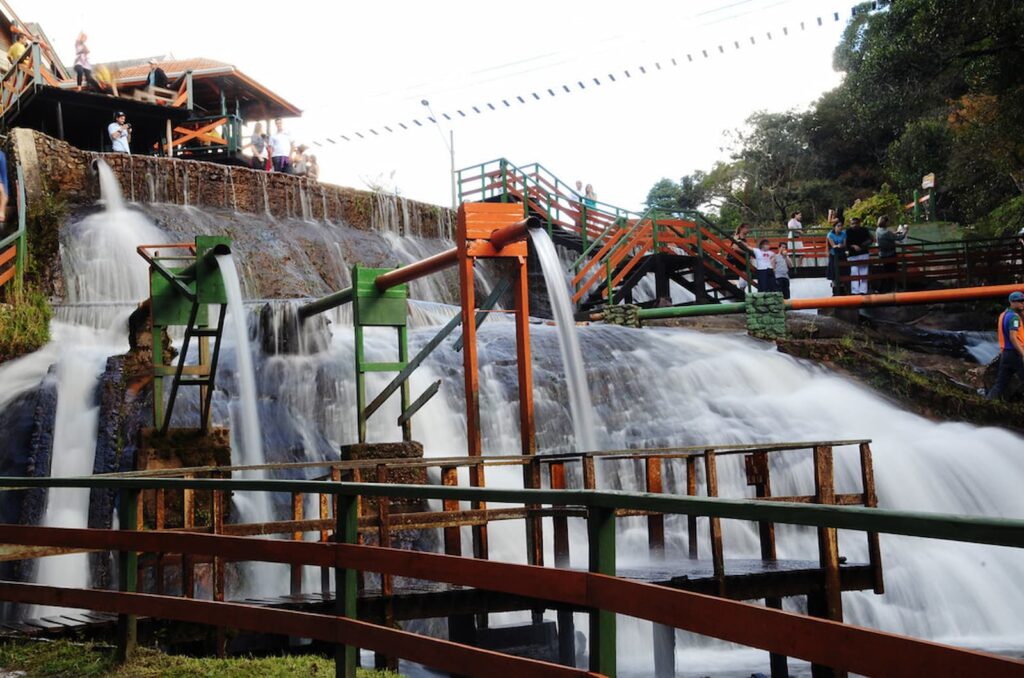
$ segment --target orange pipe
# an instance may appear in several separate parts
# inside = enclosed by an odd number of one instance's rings
[[[799,310],[821,308],[877,306],[926,303],[939,303],[1005,296],[1015,291],[1024,291],[1024,284],[1012,284],[1008,285],[988,286],[912,292],[902,292],[883,294],[855,295],[788,300],[785,307],[790,310]]]
[[[438,254],[402,267],[377,277],[375,283],[378,290],[382,292],[390,288],[439,271],[454,265],[458,262],[458,253],[457,248],[452,248]],[[500,250],[508,244],[524,239],[529,228],[540,228],[542,222],[536,217],[531,217],[495,230],[491,234],[489,240],[495,249]]]

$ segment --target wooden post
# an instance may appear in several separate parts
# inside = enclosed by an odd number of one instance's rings
[[[447,527],[443,529],[445,554],[461,556],[462,552],[461,533],[460,528],[456,527]],[[458,486],[458,469],[454,466],[441,466],[441,478],[443,486]],[[458,512],[460,508],[458,500],[444,499],[442,502],[442,510],[446,512]]]
[[[748,484],[754,485],[756,497],[761,498],[771,497],[770,471],[767,451],[759,450],[745,456]],[[762,560],[774,561],[777,557],[774,524],[766,521],[760,521],[758,525],[759,529],[760,551]],[[789,674],[788,669],[788,658],[784,655],[770,652],[770,665],[772,678],[787,678]],[[782,598],[775,596],[765,598],[766,607],[782,610]]]
[[[167,119],[165,128],[166,142],[165,149],[167,157],[173,158],[173,131],[171,119]]]
[[[193,557],[189,554],[181,553],[181,569],[182,591],[184,597],[189,598],[194,597],[194,566]],[[187,487],[183,492],[183,529],[188,530],[195,530],[195,491]],[[183,476],[187,479],[193,479],[195,474],[189,473]]]
[[[118,634],[117,655],[118,661],[127,661],[135,651],[137,643],[137,620],[135,615],[120,614],[118,618],[117,625]],[[138,555],[135,550],[119,551],[119,590],[123,592],[133,592],[137,591]],[[134,489],[121,490],[119,509],[119,522],[121,530],[137,530],[139,490]]]
[[[303,566],[299,564],[292,564],[290,567],[290,595],[297,596],[302,593],[302,572]],[[304,516],[304,494],[300,492],[292,492],[292,520],[297,522],[303,520]],[[303,541],[303,532],[298,530],[293,532],[292,537],[293,541]]]
[[[698,545],[697,522],[697,516],[691,514],[687,516],[688,536],[689,558],[695,560],[699,558]],[[686,456],[686,469],[687,491],[687,496],[696,496],[697,492],[696,463],[696,457],[692,455]]]
[[[585,454],[581,456],[584,489],[588,490],[592,490],[596,488],[596,470],[594,457],[590,454]]]
[[[338,543],[355,544],[357,540],[358,526],[358,507],[357,496],[335,494],[335,500],[339,510],[336,515],[335,539]],[[337,585],[335,608],[336,615],[356,619],[357,593],[356,570],[338,565],[335,571],[335,578]],[[358,648],[353,646],[336,644],[335,658],[336,676],[340,678],[356,678],[356,671]]]
[[[672,678],[675,674],[675,627],[660,624],[652,624],[655,673],[656,678]],[[652,560],[663,561],[665,556],[664,549],[664,514],[647,515],[648,529],[648,539]],[[663,493],[663,481],[662,477],[663,459],[655,456],[645,458],[646,493]]]
[[[818,528],[819,562],[823,572],[823,590],[821,594],[808,596],[808,609],[811,614],[839,622],[843,620],[837,532],[836,528]],[[835,503],[833,449],[829,446],[816,446],[813,453],[815,477],[815,503],[830,505]],[[812,673],[813,678],[844,678],[847,672],[813,664]]]
[[[588,511],[589,563],[589,572],[612,576],[616,575],[615,514],[613,509],[602,507],[590,507]],[[590,611],[589,664],[590,670],[614,678],[616,674],[616,621],[614,612],[595,609]]]
[[[648,536],[649,546],[653,558],[659,560],[664,558],[664,514],[647,515]],[[659,494],[663,492],[662,471],[663,460],[659,457],[647,457],[645,461],[646,481],[646,492]]]
[[[214,490],[212,497],[212,526],[213,534],[222,534],[224,530],[225,510],[224,492],[220,490]],[[225,564],[222,558],[215,556],[213,560],[213,600],[223,602],[225,595]],[[226,635],[224,626],[217,626],[215,634],[215,652],[218,657],[224,657],[226,653]]]
[[[390,506],[390,498],[381,496],[377,498],[378,505],[377,516],[378,538],[379,546],[387,548],[391,547],[390,522],[389,518]],[[381,594],[384,598],[384,626],[392,629],[395,625],[393,599],[393,578],[391,574],[385,573],[380,573],[381,581]],[[377,652],[375,656],[375,668],[382,669],[398,670],[398,657]],[[384,464],[377,464],[376,469],[376,482],[383,484],[388,483],[388,467]]]
[[[557,615],[557,621],[559,656],[559,662],[564,665],[574,666],[576,657],[575,640],[575,627],[573,613],[567,610],[558,610]],[[570,546],[568,530],[568,520],[566,515],[556,515],[552,518],[554,563],[555,567],[561,569],[570,568]],[[551,462],[549,466],[549,489],[566,490],[565,469],[564,462]]]
[[[155,493],[155,529],[158,531],[164,530],[166,526],[166,511],[165,498],[166,494],[164,488],[158,488]],[[165,553],[157,553],[155,567],[155,590],[158,595],[164,594],[165,578]]]
[[[725,587],[725,581],[723,547],[720,517],[709,517],[709,528],[713,562],[714,575],[718,581],[719,595],[724,595]],[[704,452],[707,492],[708,497],[718,497],[718,487],[716,457],[714,450],[709,449]]]
[[[323,522],[330,518],[330,507],[329,494],[322,492],[318,495],[319,499],[319,517]],[[321,594],[327,594],[330,590],[330,568],[325,566],[321,568]],[[319,541],[326,544],[329,540],[330,533],[328,529],[322,528],[319,535]]]
[[[866,507],[877,508],[878,502],[874,477],[872,453],[870,447],[870,443],[865,442],[859,445],[862,486],[864,495],[863,502]],[[872,568],[874,583],[874,593],[879,594],[884,594],[884,583],[879,536],[877,532],[867,532],[869,555],[869,562]]]
[[[517,368],[520,422],[521,454],[532,458],[523,468],[524,484],[526,488],[539,489],[541,485],[539,462],[533,458],[536,454],[533,394],[532,363],[529,328],[529,301],[527,257],[520,255],[514,281],[514,297],[516,333]],[[528,563],[534,565],[543,565],[543,522],[538,513],[540,505],[526,505],[530,512],[526,520]]]

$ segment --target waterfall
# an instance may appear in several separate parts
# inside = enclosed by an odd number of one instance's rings
[[[96,448],[98,405],[96,398],[97,383],[108,356],[123,352],[128,349],[126,317],[130,309],[105,306],[104,302],[129,300],[137,302],[148,296],[148,268],[135,249],[139,244],[164,242],[164,234],[138,213],[126,208],[117,179],[108,165],[100,162],[98,166],[102,199],[106,207],[103,212],[91,215],[62,234],[61,252],[69,301],[90,304],[85,307],[63,309],[51,328],[52,340],[42,353],[56,357],[57,401],[51,468],[51,476],[82,476],[92,474]],[[89,491],[80,489],[55,488],[48,491],[43,526],[83,528],[87,526]],[[42,584],[87,587],[91,583],[85,553],[40,559],[35,581]],[[36,616],[52,612],[45,608],[36,608]]]
[[[531,229],[529,233],[542,268],[551,305],[558,329],[560,351],[564,367],[577,451],[597,451],[598,446],[589,387],[581,353],[564,270],[548,234],[540,229]]]

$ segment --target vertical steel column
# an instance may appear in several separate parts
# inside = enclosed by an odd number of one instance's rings
[[[398,342],[399,361],[403,366],[408,365],[409,359],[408,336],[407,325],[402,325],[397,328]],[[410,383],[407,378],[402,384],[401,389],[401,412],[404,413],[408,411],[410,406]],[[402,429],[403,441],[409,442],[413,440],[412,435],[412,417],[405,419],[402,423]]]
[[[119,614],[117,622],[118,637],[117,648],[117,659],[122,662],[129,659],[135,651],[137,643],[137,619],[135,615]],[[127,489],[120,492],[119,517],[120,529],[125,531],[137,529],[140,492],[136,489]],[[119,591],[135,593],[137,589],[138,565],[138,553],[133,550],[123,551],[119,552]]]
[[[354,347],[356,382],[358,437],[360,443],[366,443],[367,431],[365,411],[366,401],[366,392],[365,375],[362,368],[364,361],[364,331],[355,311],[353,320],[354,328]]]
[[[602,507],[589,507],[588,512],[589,560],[589,572],[614,576],[616,572],[615,517],[614,509]],[[591,609],[590,614],[590,670],[614,678],[616,674],[616,621],[614,612],[597,609]]]
[[[336,590],[335,611],[336,615],[355,619],[357,615],[357,571],[344,566],[339,554],[335,559],[336,565],[335,570]],[[336,526],[334,536],[336,543],[355,544],[357,540],[358,524],[358,496],[337,493],[335,497],[336,504]],[[355,646],[337,644],[335,652],[336,677],[341,678],[356,678],[356,669],[358,650]]]
[[[536,445],[533,398],[532,364],[529,325],[529,301],[527,256],[519,256],[515,275],[514,296],[516,327],[516,340],[521,449],[522,455],[533,457],[536,453]],[[535,513],[531,513],[526,521],[528,556],[529,565],[543,565],[543,532],[542,519]],[[532,462],[523,467],[524,479],[524,487],[538,489],[541,485],[539,463]],[[527,509],[540,510],[540,505],[528,505]]]

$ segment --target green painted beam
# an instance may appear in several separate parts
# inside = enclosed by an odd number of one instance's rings
[[[141,478],[114,478],[97,476],[70,478],[32,478],[0,477],[0,490],[40,487],[128,489],[181,489],[318,493],[328,492],[346,496],[428,499],[631,509],[668,513],[867,531],[909,536],[1024,548],[1024,520],[988,517],[916,512],[849,506],[836,506],[614,491],[482,488],[296,480]]]
[[[304,319],[309,316],[314,315],[347,303],[351,303],[353,296],[353,287],[348,287],[308,303],[298,308],[298,315],[300,319]]]
[[[637,315],[639,319],[644,320],[697,316],[734,314],[744,313],[747,305],[743,302],[730,303],[697,305],[673,307],[639,309]]]

